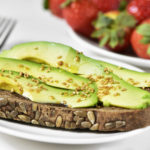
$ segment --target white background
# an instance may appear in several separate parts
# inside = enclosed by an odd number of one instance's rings
[[[65,23],[64,21],[53,16],[49,12],[42,10],[42,0],[0,0],[0,17],[9,17],[13,18],[17,20],[17,24],[11,35],[5,44],[4,49],[9,48],[15,44],[22,42],[33,41],[51,41],[63,43],[71,46],[79,50],[83,50],[87,55],[91,55],[79,45],[69,37],[65,30]],[[16,138],[12,136],[5,135],[0,133],[0,150],[60,150],[115,150],[150,150],[150,131],[145,133],[144,133],[137,136],[116,142],[104,144],[96,145],[84,145],[80,146],[74,145],[68,146],[70,145],[49,144],[30,141],[22,139]]]

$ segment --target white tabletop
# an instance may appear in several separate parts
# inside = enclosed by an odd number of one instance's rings
[[[9,48],[15,44],[22,42],[33,41],[51,41],[63,43],[71,46],[79,50],[83,50],[89,56],[88,52],[69,37],[65,30],[65,23],[64,21],[53,16],[49,12],[42,10],[42,0],[0,0],[0,16],[10,17],[17,20],[17,24],[11,35],[5,44],[3,48],[5,49]],[[66,150],[121,150],[150,150],[150,131],[145,133],[144,133],[137,136],[133,137],[120,141],[111,143],[96,145],[81,145],[83,146],[67,145],[49,144],[30,141],[6,135],[0,133],[0,149],[7,150],[59,150],[57,149]]]

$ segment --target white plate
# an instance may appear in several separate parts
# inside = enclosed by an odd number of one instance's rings
[[[0,119],[0,132],[14,136],[30,140],[38,141],[43,142],[51,143],[68,144],[90,144],[101,143],[110,142],[118,140],[129,137],[135,135],[139,134],[150,129],[150,127],[148,127],[131,131],[127,132],[111,133],[99,133],[75,131],[70,131],[54,129],[45,128],[33,126],[25,124],[22,124],[5,120]],[[118,64],[126,68],[138,71],[142,71],[142,70],[133,66],[123,63],[109,59],[101,59],[101,60],[114,64]]]
[[[73,31],[69,25],[66,25],[66,29],[70,36],[83,47],[90,51],[94,52],[100,56],[102,56],[113,59],[126,62],[137,66],[143,67],[150,68],[150,60],[146,59],[139,58],[137,57],[129,56],[125,55],[112,52],[107,50],[103,48],[100,48],[97,43],[92,41],[85,37],[84,37]]]

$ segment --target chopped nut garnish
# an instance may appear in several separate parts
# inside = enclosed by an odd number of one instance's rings
[[[114,96],[120,96],[120,93],[115,93]]]
[[[39,80],[42,80],[42,77],[38,77]]]
[[[75,59],[76,62],[79,62],[80,61],[80,57],[78,56],[76,56]]]
[[[56,98],[54,96],[50,96],[50,99],[54,100]]]
[[[26,70],[30,70],[30,68],[29,67],[25,67]]]
[[[57,59],[61,59],[62,57],[63,56],[58,56]]]
[[[20,77],[23,76],[23,72],[19,72]]]
[[[63,85],[67,85],[67,83],[66,82],[62,82]]]
[[[71,79],[70,77],[67,81],[67,82],[72,83],[73,81],[72,77]]]
[[[25,66],[21,64],[19,64],[19,68],[20,66],[21,68]]]
[[[80,97],[77,101],[77,102],[81,102],[81,101]]]
[[[40,48],[36,47],[35,46],[34,50],[38,50]]]
[[[123,88],[122,91],[127,91],[127,89],[125,88]]]
[[[63,61],[61,61],[57,62],[58,65],[61,66],[64,64]]]
[[[57,83],[59,83],[59,81],[57,80],[54,81]]]
[[[38,87],[36,90],[37,93],[40,93],[41,91],[40,87],[39,89]]]
[[[11,76],[7,75],[5,76],[9,78]]]
[[[30,77],[29,76],[29,75],[25,73],[24,76],[26,78]]]
[[[66,63],[65,62],[65,67],[69,67],[70,66]]]

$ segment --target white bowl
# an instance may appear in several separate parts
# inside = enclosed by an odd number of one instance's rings
[[[106,50],[106,49],[99,47],[97,43],[87,38],[82,36],[74,31],[72,29],[69,25],[66,25],[66,29],[70,36],[83,47],[92,52],[95,52],[97,56],[101,56],[109,58],[116,60],[123,61],[127,63],[134,64],[132,65],[148,68],[150,68],[150,60],[132,56],[128,56],[124,54],[121,54]]]

